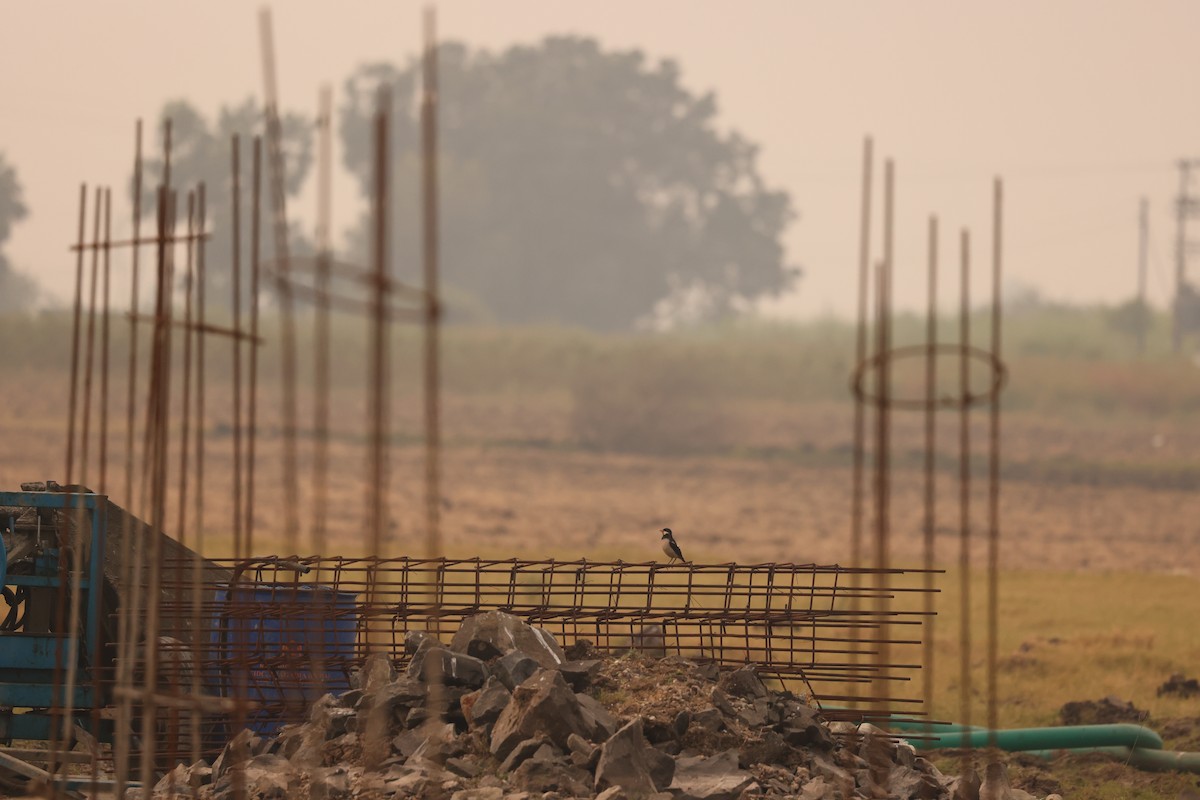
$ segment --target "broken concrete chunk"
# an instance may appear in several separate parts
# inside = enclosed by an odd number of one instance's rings
[[[592,742],[603,742],[618,729],[618,722],[598,700],[584,693],[575,693],[578,702],[587,727],[590,732],[587,736]]]
[[[561,648],[552,635],[543,629],[531,626],[516,616],[493,610],[466,619],[451,641],[450,649],[487,661],[517,650],[534,659],[541,667],[549,669],[561,664],[567,660]]]
[[[546,744],[547,740],[543,737],[536,737],[521,741],[515,746],[501,764],[501,772],[511,772]]]
[[[747,665],[726,675],[722,682],[722,688],[731,695],[751,700],[768,697],[769,691],[752,666]]]
[[[389,683],[395,679],[396,673],[388,656],[383,653],[373,653],[368,655],[360,670],[353,674],[351,678],[352,687],[361,689],[365,692],[372,692]]]
[[[543,735],[561,749],[566,751],[568,738],[572,732],[589,739],[593,738],[596,725],[594,720],[585,716],[579,699],[568,687],[560,673],[552,670],[541,670],[516,688],[510,701],[501,712],[492,730],[490,750],[502,760],[523,740]]]
[[[410,663],[408,674],[410,678],[427,683],[438,679],[446,686],[461,686],[471,688],[480,688],[488,676],[488,670],[483,661],[472,656],[454,652],[442,647],[435,646],[427,649]]]
[[[483,688],[474,693],[473,699],[468,703],[466,695],[462,701],[463,712],[469,727],[473,729],[480,728],[487,729],[494,724],[503,710],[511,700],[511,693],[500,681],[498,677],[494,675],[489,677]]]
[[[676,760],[676,769],[670,789],[679,800],[736,800],[742,792],[755,785],[754,776],[738,767],[738,754],[734,751],[728,750],[710,758],[701,756],[680,758]]]
[[[597,792],[618,785],[623,791],[632,796],[644,796],[657,791],[651,774],[648,754],[652,749],[643,735],[643,720],[639,717],[619,729],[602,745],[600,758],[596,769],[594,785]]]
[[[603,661],[596,659],[576,661],[569,661],[557,666],[558,671],[562,672],[569,686],[576,692],[586,691],[600,671]]]
[[[540,667],[539,663],[529,656],[518,650],[513,650],[491,663],[491,671],[499,680],[510,691],[534,674]]]

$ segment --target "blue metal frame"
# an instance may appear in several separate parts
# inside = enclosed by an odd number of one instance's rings
[[[0,705],[22,708],[45,708],[56,704],[65,705],[66,697],[65,686],[55,690],[53,679],[55,667],[63,666],[71,641],[79,635],[73,631],[65,633],[0,633]],[[91,537],[86,577],[81,580],[81,591],[86,592],[80,609],[85,613],[83,638],[77,641],[80,664],[94,665],[99,654],[102,604],[103,566],[106,542],[108,496],[86,493],[24,492],[0,492],[0,505],[77,512],[82,509],[91,513]],[[6,585],[21,585],[29,587],[55,587],[59,585],[57,548],[48,548],[44,556],[39,557],[39,575],[7,575],[4,579]],[[96,697],[89,670],[80,671],[72,700],[76,710],[88,710],[103,703],[103,698]]]

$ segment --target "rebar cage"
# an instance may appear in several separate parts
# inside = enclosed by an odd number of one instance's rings
[[[351,676],[370,652],[386,653],[398,667],[406,664],[405,638],[412,630],[431,634],[447,644],[466,618],[485,611],[505,611],[548,631],[565,647],[584,640],[608,654],[636,650],[658,656],[673,654],[728,669],[748,664],[825,704],[868,700],[889,705],[918,702],[888,688],[916,667],[924,612],[897,607],[897,597],[922,592],[913,573],[798,564],[681,564],[538,560],[286,557],[267,557],[244,562],[214,561],[233,575],[232,580],[192,582],[192,564],[173,562],[165,568],[160,647],[178,652],[161,658],[160,687],[188,695],[188,684],[233,700],[252,729],[263,731],[303,718],[317,696],[349,689]],[[883,642],[897,662],[880,666],[874,657]],[[192,641],[189,630],[208,631]]]

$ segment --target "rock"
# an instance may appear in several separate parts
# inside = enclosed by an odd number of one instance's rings
[[[243,729],[228,742],[214,761],[212,767],[212,780],[216,782],[223,778],[231,767],[248,761],[261,740],[248,729]],[[333,701],[332,696],[326,695],[329,699]]]
[[[571,760],[574,765],[584,769],[591,773],[595,772],[601,753],[601,748],[593,743],[576,734],[571,734],[568,738],[568,745]]]
[[[424,796],[426,787],[430,781],[430,777],[422,770],[414,770],[386,780],[384,787],[385,791],[392,793],[395,797],[415,797]]]
[[[500,768],[502,772],[512,772],[522,763],[534,755],[539,749],[545,745],[547,740],[541,736],[524,740],[517,744],[503,761]]]
[[[594,787],[597,792],[618,785],[625,793],[635,796],[642,796],[655,792],[657,788],[651,775],[648,754],[652,749],[643,734],[643,723],[640,716],[619,729],[601,746],[601,752],[595,774]]]
[[[814,754],[810,763],[810,769],[813,774],[822,778],[845,797],[853,797],[855,782],[853,776],[846,770],[840,767],[823,755]]]
[[[475,615],[465,620],[451,641],[450,650],[487,661],[517,650],[534,659],[543,668],[550,669],[566,661],[565,655],[553,636],[541,628],[537,628],[512,615],[495,611]]]
[[[889,776],[895,763],[895,756],[897,748],[896,742],[883,730],[869,723],[864,723],[859,726],[858,731],[862,738],[858,753],[866,762],[874,783],[884,788],[888,786]]]
[[[295,776],[290,763],[280,755],[258,755],[246,763],[244,774],[245,784],[248,795],[263,800],[287,800],[291,795],[291,783]]]
[[[981,781],[975,770],[968,766],[966,771],[960,776],[952,780],[949,789],[952,800],[980,800]]]
[[[806,706],[797,706],[789,709],[789,713],[780,724],[780,729],[786,741],[794,747],[818,747],[824,749],[833,748],[834,742],[830,728],[821,723],[817,710]],[[854,726],[848,726],[848,732],[856,732]]]
[[[410,630],[405,633],[404,640],[404,651],[407,656],[411,657],[415,656],[422,647],[436,645],[441,643],[435,637],[424,631],[418,630]]]
[[[351,679],[351,685],[362,690],[366,693],[372,692],[393,681],[397,675],[388,656],[383,653],[371,653],[366,658],[361,669],[354,673]]]
[[[901,766],[896,766],[891,771],[883,785],[889,795],[912,800],[934,800],[942,795],[942,786],[934,776],[922,773],[909,767]]]
[[[737,712],[736,717],[740,720],[748,727],[754,729],[762,727],[766,725],[768,721],[768,705],[765,700],[759,699],[749,706]]]
[[[710,699],[714,707],[727,717],[733,718],[737,716],[736,711],[723,691],[718,687],[713,687],[710,695]]]
[[[832,784],[826,782],[824,778],[820,777],[816,777],[805,784],[800,794],[798,795],[797,800],[835,800],[839,795]]]
[[[461,755],[465,752],[465,745],[461,738],[456,735],[455,725],[446,723],[434,726],[430,729],[422,731],[423,740],[409,758],[414,759],[423,759],[438,765],[443,764],[448,758]]]
[[[501,682],[498,676],[494,675],[489,677],[483,688],[476,693],[474,699],[468,703],[467,696],[463,698],[463,710],[468,726],[472,729],[481,728],[487,730],[493,725],[510,701],[512,696],[510,692]]]
[[[624,800],[625,796],[619,786],[613,786],[597,794],[594,800]]]
[[[439,680],[445,685],[478,688],[482,687],[488,676],[488,670],[483,661],[472,656],[453,652],[445,648],[434,646],[427,649],[410,663],[408,673],[411,678],[427,683]]]
[[[574,733],[589,739],[594,739],[597,726],[595,720],[585,717],[580,701],[566,684],[561,674],[552,670],[542,670],[517,687],[510,702],[501,712],[492,729],[490,749],[500,759],[505,759],[515,746],[523,740],[543,735],[561,749],[566,751],[569,734]]]
[[[585,660],[595,658],[599,652],[592,641],[587,639],[577,639],[574,643],[564,648],[564,652],[568,660]]]
[[[585,736],[594,742],[602,742],[614,733],[618,727],[617,721],[607,709],[596,699],[584,693],[576,693],[575,696],[579,705],[585,724],[590,732]]]
[[[725,726],[724,717],[720,711],[713,707],[709,707],[697,712],[692,716],[692,723],[713,733],[719,733]]]
[[[643,722],[643,734],[652,745],[659,745],[676,741],[678,737],[671,721],[657,719],[653,717],[644,717]]]
[[[1007,800],[1007,795],[1011,787],[1008,777],[1007,766],[1000,762],[990,762],[986,767],[982,783],[979,790],[980,800]]]
[[[658,791],[665,791],[672,783],[676,766],[675,759],[658,748],[650,747],[646,753],[646,757],[652,782]]]
[[[692,713],[685,709],[676,714],[671,727],[676,739],[680,739],[685,736],[692,722]]]
[[[680,800],[736,800],[742,792],[756,785],[753,776],[738,767],[738,757],[736,751],[728,750],[710,758],[701,756],[680,758],[676,760],[676,768],[670,791]]]
[[[194,790],[211,781],[212,775],[212,770],[205,761],[199,760],[190,765],[178,764],[158,781],[153,790],[153,795],[184,796],[192,794]]]
[[[491,671],[509,691],[513,689],[534,674],[540,666],[537,661],[517,649],[494,661],[491,666]]]
[[[788,764],[796,762],[795,753],[780,734],[770,729],[760,731],[757,738],[746,742],[739,750],[739,763],[745,766],[756,764]]]
[[[309,794],[310,800],[341,800],[350,796],[351,778],[348,770],[341,766],[330,767],[309,771]]]
[[[556,667],[563,675],[569,686],[576,692],[583,692],[590,686],[604,663],[598,659],[566,661]]]
[[[728,694],[752,700],[768,697],[769,691],[752,666],[747,665],[726,675],[721,682],[722,687]]]
[[[589,789],[590,776],[582,770],[553,761],[540,760],[531,758],[520,765],[511,776],[511,782],[524,789],[537,792],[558,792],[570,797],[589,797],[593,794]]]
[[[424,734],[420,731],[415,729],[411,729],[402,732],[393,738],[392,744],[393,749],[407,759],[413,755],[425,740]]]
[[[468,779],[477,777],[483,770],[483,766],[476,761],[472,759],[464,757],[450,757],[445,760],[445,767],[448,772]]]
[[[496,787],[477,787],[479,788],[465,789],[455,791],[451,796],[451,800],[503,800],[505,796],[503,789]]]

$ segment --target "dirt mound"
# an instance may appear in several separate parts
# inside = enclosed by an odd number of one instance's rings
[[[1114,695],[1099,700],[1089,701],[1074,701],[1066,703],[1060,710],[1059,714],[1062,725],[1091,725],[1096,724],[1129,723],[1144,724],[1149,718],[1149,712],[1137,708],[1130,702],[1124,701]]]

